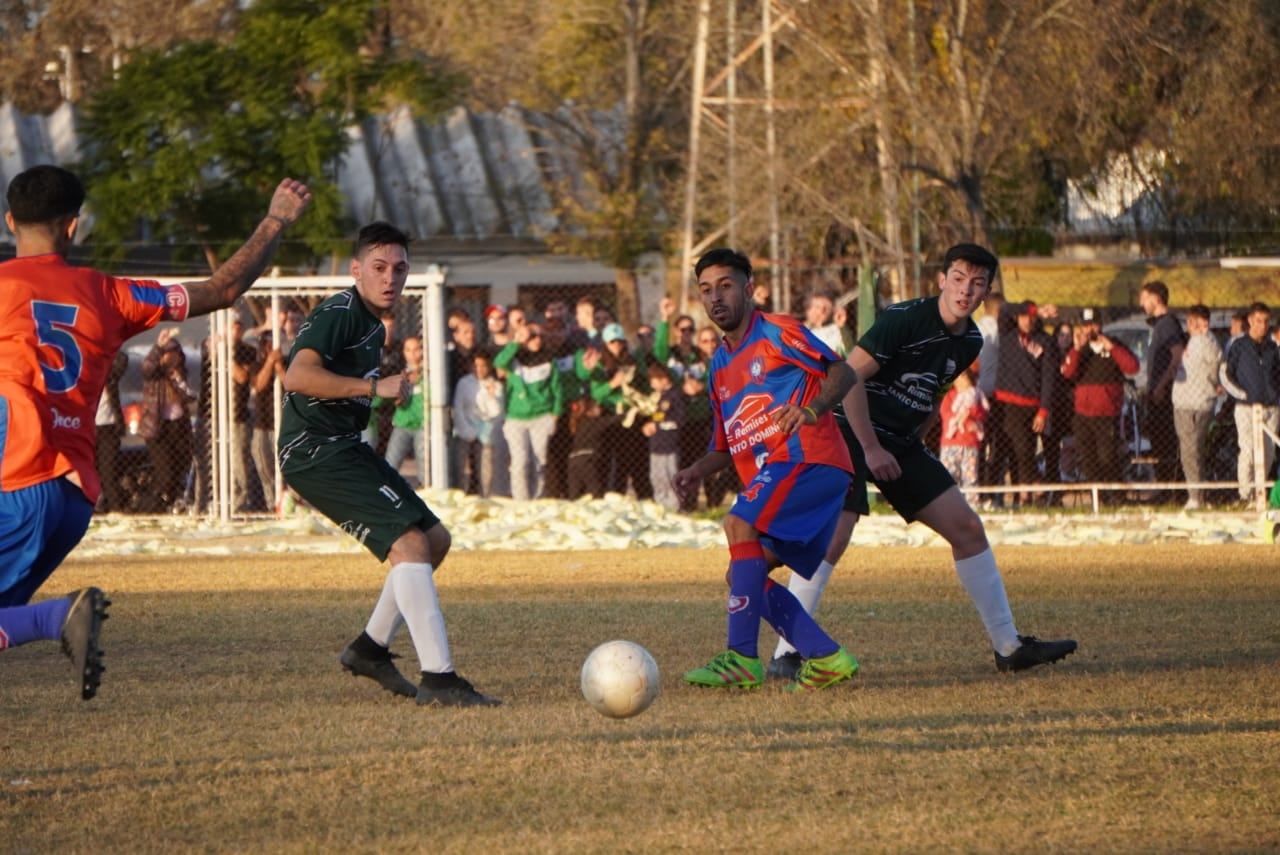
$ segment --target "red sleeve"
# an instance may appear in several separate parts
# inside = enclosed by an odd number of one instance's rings
[[[1123,345],[1115,342],[1111,350],[1111,355],[1117,366],[1127,376],[1132,376],[1138,373],[1140,366],[1139,360],[1128,348]]]

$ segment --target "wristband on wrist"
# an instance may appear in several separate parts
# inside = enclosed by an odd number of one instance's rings
[[[801,408],[812,417],[814,423],[816,423],[818,419],[818,415],[814,408],[810,406],[805,406]]]
[[[376,397],[376,391],[377,377],[373,375],[370,379],[370,391],[369,396],[372,400],[372,398]]]
[[[282,217],[278,215],[272,214],[268,214],[264,219],[277,221],[281,226],[283,228],[288,226],[288,222]]]

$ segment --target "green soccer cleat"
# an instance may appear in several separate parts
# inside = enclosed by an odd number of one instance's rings
[[[796,692],[824,689],[849,679],[859,671],[858,661],[842,646],[835,652],[824,657],[805,660],[795,680],[785,687],[785,691]]]
[[[683,678],[687,683],[700,686],[711,687],[753,689],[762,685],[764,681],[764,669],[759,657],[747,657],[733,650],[727,650],[715,656],[706,666],[686,672]]]

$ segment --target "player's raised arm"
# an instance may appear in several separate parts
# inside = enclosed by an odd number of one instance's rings
[[[187,309],[185,317],[198,316],[231,306],[264,272],[278,245],[280,237],[285,228],[297,221],[311,201],[312,195],[304,183],[285,177],[277,187],[270,202],[268,212],[247,241],[206,280],[182,284],[187,296]]]

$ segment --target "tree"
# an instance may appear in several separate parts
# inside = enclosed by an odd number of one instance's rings
[[[558,188],[559,212],[566,227],[545,237],[553,249],[595,257],[617,268],[619,315],[626,324],[638,322],[636,283],[639,263],[647,252],[662,250],[669,220],[668,191],[679,175],[691,33],[685,25],[692,4],[681,0],[480,0],[472,3],[435,3],[425,25],[421,21],[404,29],[416,47],[439,52],[467,66],[472,100],[493,110],[514,99],[547,118],[537,131],[551,134],[578,165],[578,173]]]
[[[161,49],[189,39],[217,39],[237,16],[236,0],[189,0],[178,4],[169,0],[54,0],[0,0],[0,42],[7,48],[0,58],[0,100],[11,101],[26,112],[48,111],[64,100],[75,102],[109,83],[116,69],[130,51],[138,49]]]
[[[209,40],[185,42],[166,50],[143,50],[135,53],[110,85],[92,95],[83,122],[88,151],[80,168],[90,189],[96,251],[118,259],[144,220],[153,242],[171,243],[179,252],[196,246],[212,269],[239,244],[261,216],[263,200],[284,174],[308,181],[315,197],[313,209],[290,235],[297,242],[281,251],[282,260],[295,262],[340,248],[350,224],[343,223],[334,173],[348,144],[347,128],[389,103],[410,103],[427,112],[448,105],[455,78],[435,73],[417,57],[399,56],[386,40],[375,0],[259,0],[242,15],[232,38],[224,44]]]

